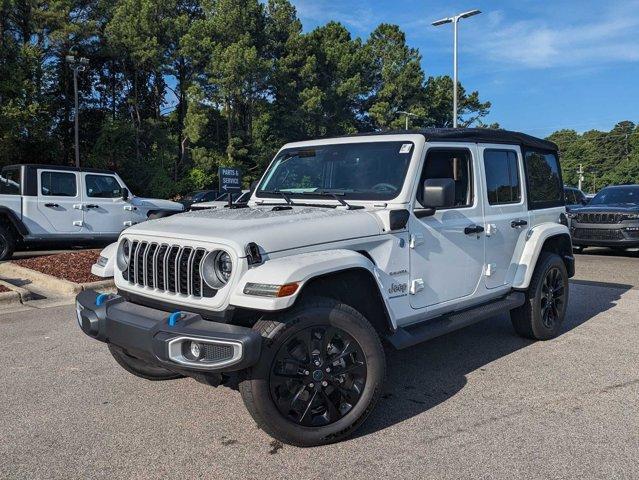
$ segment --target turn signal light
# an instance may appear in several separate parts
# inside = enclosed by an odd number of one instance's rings
[[[247,283],[242,292],[247,295],[270,297],[285,297],[293,295],[297,290],[300,284],[296,283],[292,283],[281,285],[273,284],[251,283]]]

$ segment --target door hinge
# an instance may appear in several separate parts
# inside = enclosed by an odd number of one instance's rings
[[[133,222],[131,221],[124,221],[123,224],[126,227],[132,226],[133,224]]]
[[[487,264],[486,267],[485,271],[485,275],[486,277],[490,277],[494,273],[496,269],[496,265],[494,264]]]
[[[73,226],[82,227],[83,225],[83,221],[73,221]]]
[[[122,208],[126,211],[133,211],[133,207],[130,205],[126,205]]]
[[[423,279],[419,278],[421,279],[416,279],[411,282],[410,289],[410,294],[414,295],[419,292],[423,290],[425,286],[424,283]]]
[[[417,248],[415,247],[424,243],[424,236],[421,234],[411,234],[409,243],[409,247],[412,249]]]

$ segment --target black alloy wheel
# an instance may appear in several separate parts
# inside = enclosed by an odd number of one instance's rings
[[[297,424],[308,427],[315,427],[328,425],[344,417],[358,402],[366,385],[367,371],[365,357],[361,347],[354,338],[341,329],[329,325],[310,326],[298,332],[281,346],[272,363],[269,385],[271,395],[278,409],[282,415]]]
[[[545,327],[549,329],[553,329],[555,324],[560,318],[560,314],[565,303],[565,292],[563,275],[559,268],[554,267],[547,271],[543,281],[540,299],[540,306],[542,317],[542,321]]]

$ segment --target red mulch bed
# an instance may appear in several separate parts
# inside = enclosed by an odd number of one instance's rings
[[[84,283],[105,280],[90,273],[91,267],[97,260],[101,250],[85,250],[81,251],[44,256],[18,260],[13,262],[20,266],[76,283]]]
[[[0,285],[0,293],[9,292],[12,290],[3,285]]]

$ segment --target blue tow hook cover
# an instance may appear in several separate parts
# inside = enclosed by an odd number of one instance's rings
[[[176,325],[177,321],[182,317],[182,312],[180,311],[176,311],[176,312],[171,313],[168,319],[168,325],[172,327]]]
[[[107,299],[108,299],[109,295],[105,293],[103,293],[98,295],[97,296],[95,302],[96,306],[102,306]]]

